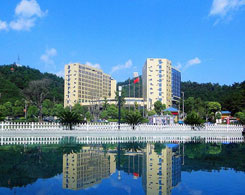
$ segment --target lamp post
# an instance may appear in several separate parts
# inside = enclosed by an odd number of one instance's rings
[[[182,92],[182,107],[183,117],[182,115],[184,121],[184,92]]]
[[[118,104],[119,107],[118,112],[118,128],[120,131],[120,127],[121,115],[121,100],[122,86],[119,86],[118,88],[119,92],[119,96],[118,101],[119,99]]]

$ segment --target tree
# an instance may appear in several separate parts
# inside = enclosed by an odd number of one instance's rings
[[[6,107],[4,105],[0,105],[0,112],[2,116],[6,117],[7,116],[6,113]]]
[[[4,115],[0,112],[0,121],[3,121],[5,119]]]
[[[244,125],[245,125],[245,112],[239,112],[234,115],[238,118],[239,118],[239,122]]]
[[[92,116],[90,112],[86,112],[85,117],[86,117],[86,121],[91,121],[92,120]]]
[[[137,102],[135,100],[134,105],[135,110],[138,110],[139,106]]]
[[[70,130],[72,130],[73,126],[79,123],[80,121],[81,123],[81,117],[76,113],[72,111],[66,110],[65,110],[59,114],[60,123]]]
[[[148,111],[148,116],[152,116],[157,114],[155,110],[152,110]]]
[[[103,110],[100,114],[100,118],[103,119],[108,119],[108,114],[107,110]]]
[[[45,99],[42,104],[43,114],[43,115],[47,116],[51,116],[53,113],[52,112],[54,105],[54,103],[48,99]]]
[[[108,109],[107,108],[108,118],[113,119],[117,119],[118,117],[118,110],[116,106],[114,105],[110,105]]]
[[[58,116],[59,114],[60,113],[64,111],[64,108],[62,104],[55,104],[53,109],[52,112],[53,117],[54,116]]]
[[[33,105],[31,105],[28,110],[27,113],[27,118],[31,119],[39,117],[38,116],[38,112],[39,112],[37,107]]]
[[[163,143],[157,142],[155,143],[154,144],[154,152],[158,154],[159,155],[163,154],[162,153],[162,150],[166,148],[166,145]]]
[[[134,131],[136,125],[140,124],[141,122],[142,124],[143,118],[139,112],[134,112],[130,111],[126,116],[125,118],[125,122],[131,125]]]
[[[162,110],[166,109],[166,105],[164,104],[162,104],[162,102],[158,100],[158,102],[157,100],[154,104],[154,109],[158,115],[161,115],[162,111]]]
[[[184,122],[187,124],[194,126],[195,125],[200,125],[204,123],[204,122],[200,116],[199,115],[199,114],[193,111],[194,112],[192,112],[188,114],[187,115],[187,116]]]
[[[193,111],[197,112],[198,113],[200,117],[205,118],[206,114],[206,105],[204,101],[203,102],[201,98],[188,97],[185,101],[185,111],[187,114],[192,112]]]
[[[164,115],[172,115],[171,111],[164,111]]]
[[[41,79],[43,80],[31,81],[29,84],[27,88],[23,90],[24,95],[26,96],[27,100],[36,106],[39,110],[39,121],[42,121],[43,107],[42,105],[46,97],[48,96],[49,92],[50,80],[46,79]]]
[[[221,119],[221,115],[222,116],[220,112],[217,112],[215,116],[217,120],[218,119]]]
[[[18,117],[23,116],[24,112],[24,108],[19,106],[15,106],[12,108],[13,114],[13,116]]]
[[[104,97],[103,110],[107,110],[109,106],[109,105],[108,101],[106,97]]]
[[[87,109],[83,106],[80,104],[79,103],[75,104],[72,108],[72,111],[76,113],[82,117],[83,118],[85,118],[85,115],[88,110],[89,109]]]
[[[13,110],[12,103],[10,102],[6,102],[3,106],[5,107],[5,111],[4,115],[7,116],[13,116],[12,108]]]
[[[221,111],[221,104],[218,102],[208,102],[207,105],[207,109],[209,118],[213,121],[214,121],[216,112]]]

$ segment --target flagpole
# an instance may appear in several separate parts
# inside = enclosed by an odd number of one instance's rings
[[[130,96],[130,77],[129,79],[129,98]]]
[[[135,84],[137,83],[134,83],[134,102],[135,100]],[[135,102],[134,104],[134,112],[135,110]]]
[[[130,106],[131,108],[130,103],[130,76],[129,79],[129,112],[130,110]]]

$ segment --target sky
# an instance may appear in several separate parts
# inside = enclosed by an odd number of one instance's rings
[[[38,69],[42,72],[49,72],[62,76],[64,72],[64,65],[73,62],[77,62],[94,66],[110,74],[118,81],[123,81],[133,76],[133,72],[141,72],[146,58],[166,58],[172,61],[172,65],[181,69],[183,81],[192,81],[204,83],[209,82],[231,85],[231,83],[245,81],[245,0],[134,0],[15,0],[0,0],[0,65],[18,62],[19,55],[21,65],[26,65]]]

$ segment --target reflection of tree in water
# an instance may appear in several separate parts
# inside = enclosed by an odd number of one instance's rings
[[[78,152],[83,145],[77,144],[70,138],[68,142],[64,141],[62,144],[41,146],[34,145],[30,146],[0,146],[0,186],[12,188],[19,186],[25,186],[34,182],[39,178],[51,178],[58,174],[62,173],[62,158],[64,153]],[[223,144],[191,143],[185,143],[185,164],[181,169],[186,171],[199,170],[220,170],[224,168],[232,168],[237,171],[245,171],[245,144]],[[119,143],[117,149],[115,144],[103,144],[104,151],[117,152],[116,159],[118,171],[127,165],[128,161],[127,153],[142,152],[146,145],[146,143],[131,142],[132,143]],[[157,153],[165,147],[165,144],[155,143],[154,146],[154,151]]]
[[[71,151],[75,151],[82,147],[79,145],[59,145],[37,146],[25,146],[21,145],[17,146],[0,146],[0,186],[9,188],[26,186],[27,185],[35,182],[39,178],[49,178],[53,177],[58,174],[62,173],[62,167],[63,153],[68,153]]]
[[[163,149],[167,147],[166,146],[164,143],[156,142],[158,143],[154,143],[154,152],[156,152],[159,156],[161,154]]]
[[[232,144],[234,143],[227,144],[205,143],[186,143],[185,146],[185,164],[182,168],[182,170],[189,171],[196,170],[194,171],[203,170],[209,170],[207,171],[216,170],[220,170],[224,168],[231,168],[237,171],[245,171],[245,144]]]

